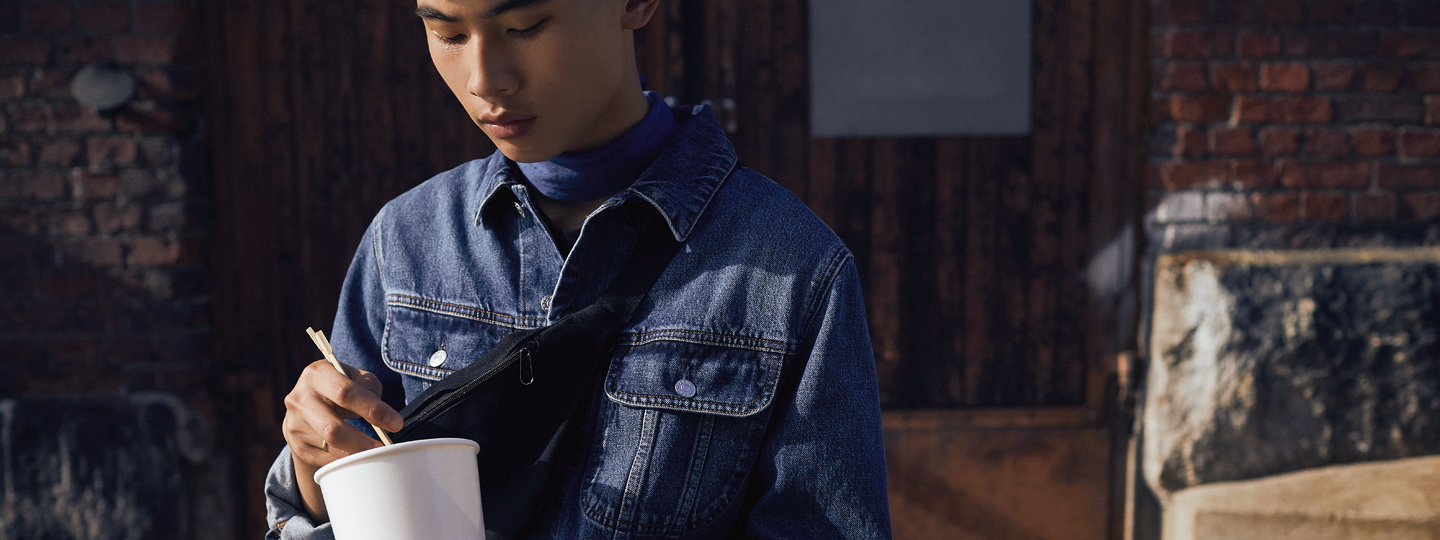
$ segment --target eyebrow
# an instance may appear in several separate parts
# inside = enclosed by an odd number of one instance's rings
[[[505,1],[485,12],[480,17],[484,19],[490,19],[513,10],[530,7],[550,1],[548,0],[505,0]],[[423,19],[428,19],[451,23],[460,22],[458,18],[444,13],[431,7],[421,6],[416,9],[415,14]]]

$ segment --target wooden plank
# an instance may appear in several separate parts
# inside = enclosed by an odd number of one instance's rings
[[[964,429],[941,431],[892,431],[886,427],[887,478],[893,534],[896,539],[1017,540],[1101,540],[1109,537],[1107,515],[1108,469],[1091,465],[1109,460],[1109,431],[1105,428],[1038,427],[1032,428]]]

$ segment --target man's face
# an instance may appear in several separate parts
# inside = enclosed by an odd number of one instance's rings
[[[520,162],[544,161],[566,151],[582,151],[599,147],[628,129],[639,87],[635,80],[632,28],[636,19],[624,0],[417,0],[417,12],[424,22],[431,57],[441,76],[475,122],[507,157]]]

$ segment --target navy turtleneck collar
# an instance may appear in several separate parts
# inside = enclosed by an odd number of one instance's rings
[[[547,161],[532,163],[517,163],[526,181],[541,194],[550,199],[564,201],[587,201],[603,198],[622,191],[635,181],[660,153],[665,142],[678,126],[668,106],[654,92],[646,91],[645,96],[649,105],[648,113],[636,126],[614,141],[599,149],[583,153],[563,153]]]

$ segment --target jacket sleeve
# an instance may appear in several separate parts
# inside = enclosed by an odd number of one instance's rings
[[[770,434],[757,457],[741,522],[748,538],[824,538],[887,539],[891,537],[877,378],[858,275],[853,259],[846,251],[814,318],[811,347],[795,357],[792,375],[787,375],[793,390],[789,403],[777,403]]]
[[[381,342],[386,318],[382,269],[383,251],[380,241],[380,226],[383,209],[364,234],[345,278],[333,327],[329,339],[338,359],[346,364],[374,373],[383,385],[382,399],[398,410],[403,406],[403,389],[396,373],[385,367],[381,359]],[[264,486],[269,527],[266,539],[325,540],[333,538],[329,523],[316,523],[305,511],[296,478],[290,451],[287,447],[282,450],[269,471]],[[374,437],[369,425],[357,420],[348,420],[352,424]]]

